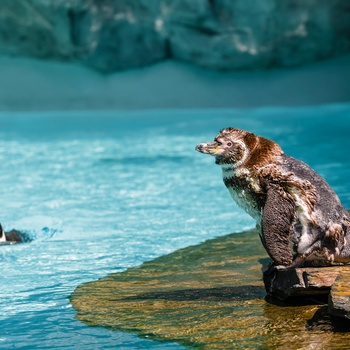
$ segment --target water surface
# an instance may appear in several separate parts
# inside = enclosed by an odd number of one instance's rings
[[[1,325],[0,348],[44,349],[48,348],[121,349],[182,349],[179,345],[140,339],[134,335],[85,326],[78,321],[68,299],[73,290],[82,283],[94,280],[112,272],[118,272],[186,246],[196,244],[210,238],[248,229],[254,226],[253,220],[234,205],[222,183],[220,170],[210,157],[193,151],[197,143],[211,140],[221,128],[231,126],[246,129],[277,141],[287,153],[306,162],[323,175],[335,190],[346,207],[350,208],[350,160],[348,153],[350,142],[350,104],[303,108],[242,110],[115,112],[0,113],[0,197],[2,202],[0,220],[6,230],[16,228],[26,232],[35,240],[28,244],[0,247],[0,256],[2,268],[0,321]]]

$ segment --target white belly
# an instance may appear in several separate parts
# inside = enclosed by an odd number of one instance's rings
[[[255,219],[258,224],[260,224],[262,215],[255,200],[253,199],[251,195],[247,194],[244,190],[238,190],[231,187],[228,188],[228,189],[232,197],[239,207],[240,207],[248,213],[251,217]]]

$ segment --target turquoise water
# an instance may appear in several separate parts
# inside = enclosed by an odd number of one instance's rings
[[[323,175],[339,195],[344,205],[350,208],[350,136],[350,104],[310,108],[239,110],[133,112],[74,113],[62,112],[37,114],[33,113],[0,113],[0,193],[1,203],[0,220],[6,230],[16,228],[24,231],[33,238],[33,242],[20,245],[0,247],[1,270],[0,349],[184,349],[176,344],[155,342],[129,334],[90,327],[77,321],[68,298],[77,286],[114,272],[121,271],[179,248],[198,243],[210,238],[253,227],[254,221],[235,206],[222,182],[220,169],[214,164],[213,159],[194,151],[196,143],[211,140],[222,127],[232,126],[246,129],[277,141],[287,153],[306,162]]]

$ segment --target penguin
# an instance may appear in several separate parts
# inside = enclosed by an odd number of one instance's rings
[[[5,232],[3,229],[1,223],[0,225],[0,246],[5,245],[11,245],[21,243],[31,242],[32,238],[27,234],[23,232],[13,229],[11,231]]]
[[[0,225],[0,243],[3,243],[7,241],[6,238],[6,236],[1,224]]]
[[[342,265],[350,262],[350,216],[335,193],[323,178],[305,163],[285,154],[279,145],[273,141],[246,131],[230,127],[220,131],[213,142],[201,143],[196,146],[196,150],[202,153],[211,155],[215,157],[215,163],[221,166],[224,183],[235,202],[256,220],[258,230],[263,245],[272,260],[275,267],[286,268],[306,266],[319,266]]]

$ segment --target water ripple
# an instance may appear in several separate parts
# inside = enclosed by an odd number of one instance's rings
[[[220,169],[214,165],[213,159],[193,151],[196,143],[211,140],[220,129],[229,125],[244,128],[278,141],[287,153],[307,162],[323,175],[338,193],[344,204],[350,208],[350,156],[349,119],[350,105],[339,108],[324,107],[304,109],[267,109],[255,111],[210,111],[203,119],[203,111],[172,112],[169,118],[158,117],[149,122],[146,114],[134,115],[130,122],[125,116],[96,114],[88,117],[94,122],[93,127],[85,128],[82,115],[78,117],[62,113],[61,118],[55,117],[56,128],[49,128],[45,133],[39,124],[51,116],[26,115],[16,119],[18,123],[3,123],[4,127],[0,131],[0,162],[2,166],[0,174],[1,221],[7,231],[15,228],[24,231],[34,239],[33,243],[0,247],[2,270],[0,297],[2,301],[0,347],[6,349],[15,346],[21,348],[71,348],[71,344],[78,344],[85,349],[106,348],[143,349],[175,349],[181,346],[145,341],[131,335],[90,328],[76,321],[68,299],[71,292],[81,283],[93,280],[115,271],[121,271],[175,250],[217,236],[254,227],[254,221],[233,203],[222,183]],[[30,133],[22,124],[31,124]],[[135,129],[134,124],[139,120],[141,126]]]

